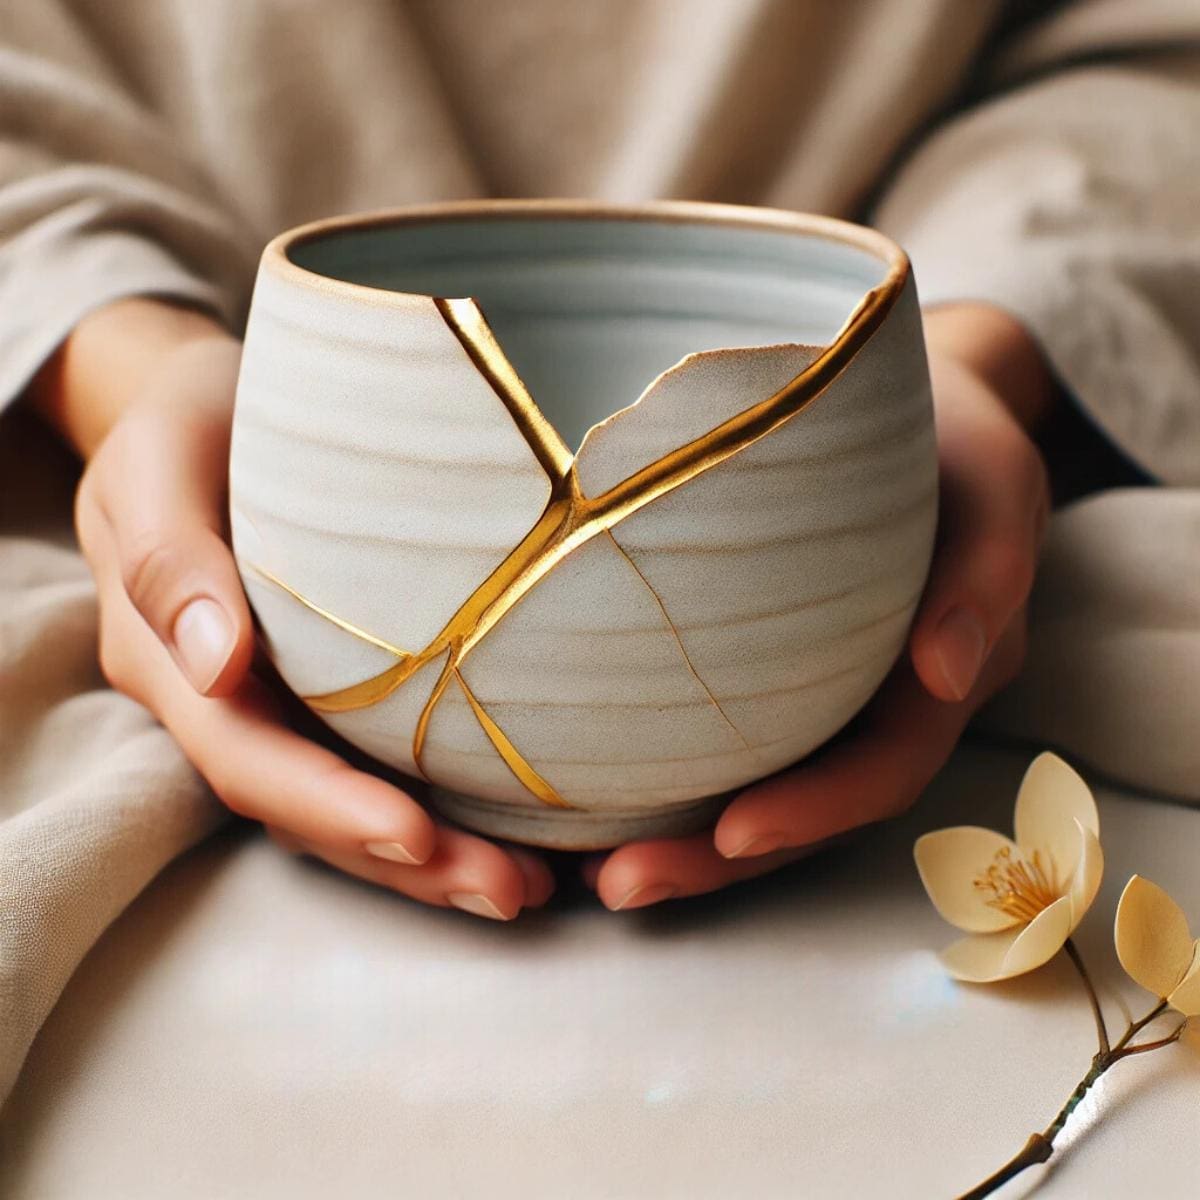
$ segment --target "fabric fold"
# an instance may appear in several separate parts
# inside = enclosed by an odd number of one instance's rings
[[[1200,208],[1190,200],[1200,169],[1200,58],[1199,54],[1118,65],[1082,66],[1025,84],[954,118],[926,138],[903,165],[874,213],[874,221],[909,251],[924,306],[970,300],[990,302],[1012,313],[1031,331],[1069,392],[1110,439],[1147,472],[1168,484],[1200,484],[1200,358],[1195,335],[1195,298],[1200,282]]]

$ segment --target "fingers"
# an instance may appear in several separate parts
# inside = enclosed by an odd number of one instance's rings
[[[101,659],[112,684],[146,705],[164,723],[222,801],[239,814],[276,826],[292,836],[342,849],[356,848],[408,862],[423,862],[431,855],[436,838],[432,820],[410,796],[380,779],[352,769],[339,756],[277,723],[275,704],[263,684],[250,678],[232,698],[205,698],[183,681],[165,648],[155,640],[124,592],[114,555],[104,542],[111,530],[106,525],[89,531],[96,554],[95,568],[101,601]]]
[[[622,911],[649,906],[666,900],[706,893],[748,878],[764,874],[814,852],[816,847],[789,848],[755,858],[736,860],[725,859],[714,846],[712,833],[707,831],[690,837],[632,843],[615,850],[602,862],[585,871],[602,902],[612,911]]]
[[[1002,636],[970,695],[959,703],[946,703],[933,698],[917,679],[910,665],[902,660],[848,735],[794,768],[749,787],[723,811],[712,838],[720,854],[736,859],[768,854],[781,847],[811,846],[864,825],[898,816],[910,807],[949,757],[969,719],[982,702],[1015,673],[1024,649],[1024,612],[1020,612]]]
[[[941,521],[939,543],[926,592],[911,637],[912,660],[918,676],[931,695],[948,702],[966,699],[999,638],[1028,596],[1050,505],[1045,468],[1035,446],[982,382],[953,362],[934,364],[935,391],[948,398],[937,409],[941,480]]]
[[[483,839],[438,825],[409,794],[379,778],[356,770],[331,751],[286,728],[278,720],[277,705],[265,685],[252,676],[230,697],[203,697],[192,688],[131,603],[123,587],[108,525],[92,510],[80,520],[91,539],[101,603],[101,657],[112,684],[143,703],[160,718],[217,795],[235,813],[265,823],[274,839],[290,850],[312,854],[337,867],[430,904],[456,907],[488,919],[509,920],[523,907],[544,903],[555,887],[550,869],[528,850],[497,846]]]
[[[253,626],[234,560],[225,540],[230,407],[212,400],[194,403],[172,396],[180,402],[147,404],[130,411],[95,455],[79,494],[80,532],[86,553],[93,539],[85,536],[98,518],[107,526],[122,585],[131,603],[166,648],[195,690],[206,695],[229,695],[247,674],[253,653]],[[208,353],[219,359],[196,366],[211,371],[203,386],[231,398],[236,375],[236,347],[214,341]]]
[[[529,850],[506,843],[502,846],[506,853],[514,860],[524,876],[525,892],[523,907],[542,907],[555,892],[556,882],[554,874],[543,857]]]
[[[485,919],[506,921],[514,918],[522,908],[543,905],[553,890],[553,877],[543,862],[525,851],[505,850],[464,832],[444,826],[439,827],[436,851],[422,866],[406,866],[349,850],[340,850],[292,836],[273,827],[267,831],[286,851],[313,856],[347,873],[437,907],[454,907]]]
[[[163,707],[164,720],[220,799],[237,814],[278,827],[291,836],[339,850],[362,852],[384,860],[411,865],[425,863],[434,852],[437,831],[429,815],[407,793],[374,776],[353,769],[337,755],[279,724],[264,688],[252,680],[234,697],[209,700],[184,692]]]
[[[795,768],[751,786],[728,805],[713,831],[686,838],[629,844],[605,856],[588,856],[581,872],[609,909],[625,910],[710,891],[771,871],[807,856],[853,829],[899,815],[914,802],[951,753],[972,712],[995,687],[1014,672],[1022,650],[1023,628],[1019,614],[1001,640],[967,700],[949,704],[934,699],[922,685],[907,662],[899,663],[884,687],[848,735]]]
[[[547,868],[526,861],[483,839],[438,826],[411,796],[381,779],[352,768],[337,755],[277,723],[275,704],[264,686],[251,677],[232,698],[205,698],[190,689],[128,603],[107,618],[106,639],[142,638],[133,655],[146,699],[221,800],[236,814],[266,823],[279,843],[315,855],[348,872],[432,904],[451,905],[490,919],[511,920],[526,903],[543,903],[554,887]]]

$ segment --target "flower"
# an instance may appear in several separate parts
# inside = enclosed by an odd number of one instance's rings
[[[1186,1017],[1200,1016],[1200,940],[1191,939],[1186,916],[1175,901],[1160,887],[1135,874],[1126,885],[1117,907],[1114,936],[1118,957],[1127,974],[1136,982]]]
[[[994,982],[1027,972],[1044,964],[1059,951],[1093,902],[1103,873],[1103,856],[1098,837],[1098,814],[1092,794],[1080,776],[1059,757],[1049,752],[1039,755],[1029,767],[1019,788],[1014,815],[1015,842],[996,832],[976,826],[955,827],[926,834],[917,840],[913,850],[921,880],[934,906],[947,921],[971,935],[950,945],[939,957],[954,977],[971,982]]]

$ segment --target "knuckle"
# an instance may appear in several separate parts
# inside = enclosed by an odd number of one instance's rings
[[[155,531],[136,535],[122,550],[121,567],[122,578],[126,591],[136,607],[144,614],[155,610],[169,594],[179,575],[180,557],[177,549]]]
[[[231,781],[223,777],[223,773],[219,770],[203,769],[201,771],[213,792],[218,798],[233,814],[251,820],[255,815],[255,807],[246,791]]]
[[[981,581],[989,595],[1001,597],[1013,604],[1018,603],[1028,594],[1033,582],[1035,565],[1032,547],[1015,536],[993,535],[980,544],[977,552]]]

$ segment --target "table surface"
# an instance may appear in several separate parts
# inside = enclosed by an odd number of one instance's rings
[[[257,1197],[678,1197],[951,1197],[986,1176],[1049,1121],[1089,1065],[1096,1038],[1080,983],[1063,957],[1025,979],[980,988],[945,977],[932,952],[956,935],[930,908],[912,867],[911,842],[922,830],[967,821],[1006,830],[1028,750],[964,746],[911,815],[764,881],[644,912],[609,914],[582,891],[505,926],[420,906],[281,853],[256,831],[222,834],[171,866],[106,935],[83,964],[37,1041],[0,1126],[9,1200]],[[1060,1138],[1061,1154],[1007,1186],[1003,1197],[1194,1197],[1200,1165],[1200,1047],[1186,1044],[1124,1062],[1099,1082]],[[1139,1014],[1150,1000],[1122,975],[1111,946],[1111,920],[1122,885],[1134,871],[1163,884],[1200,923],[1200,812],[1098,787],[1106,882],[1076,938],[1120,1027],[1122,998]]]

